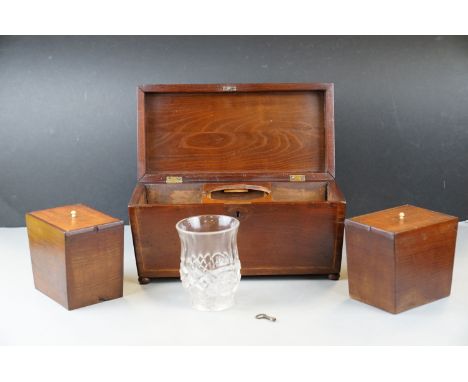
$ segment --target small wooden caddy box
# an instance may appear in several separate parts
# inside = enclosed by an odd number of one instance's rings
[[[333,84],[308,83],[304,84],[218,84],[196,85],[150,85],[139,87],[138,94],[138,180],[129,204],[129,214],[140,283],[148,283],[152,277],[179,277],[180,257],[180,245],[175,226],[176,222],[191,215],[218,214],[234,216],[240,220],[238,244],[242,275],[324,275],[336,280],[340,273],[345,210],[345,200],[335,181],[335,156],[333,94]]]
[[[70,310],[112,299],[123,297],[123,222],[81,204],[76,204],[28,213],[26,218],[35,288]]]
[[[349,287],[350,296],[355,299],[395,314],[450,295],[458,221],[456,217],[408,205],[397,207],[360,216],[345,221],[346,229],[346,241]]]

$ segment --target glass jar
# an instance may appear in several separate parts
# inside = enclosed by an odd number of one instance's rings
[[[193,307],[199,310],[208,311],[217,311],[226,309],[234,305],[234,296],[240,281],[240,264],[237,246],[237,234],[240,222],[233,217],[221,215],[202,215],[187,218],[180,221],[176,224],[181,243],[181,253],[180,274],[183,286],[190,292]]]

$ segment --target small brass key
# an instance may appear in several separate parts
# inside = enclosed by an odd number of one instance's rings
[[[266,314],[262,313],[260,314],[258,314],[254,317],[257,319],[266,319],[271,321],[274,322],[276,321],[276,317],[270,316]]]

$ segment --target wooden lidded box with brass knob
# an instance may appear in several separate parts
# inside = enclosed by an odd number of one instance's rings
[[[112,299],[123,297],[123,222],[119,220],[81,204],[76,204],[27,213],[26,218],[35,288],[70,310]]]
[[[409,205],[405,205],[360,216],[346,220],[346,243],[349,286],[349,293],[352,298],[393,313],[398,313],[445,297],[450,296],[458,222],[456,217]]]

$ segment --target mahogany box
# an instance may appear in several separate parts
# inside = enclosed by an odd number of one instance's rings
[[[308,83],[302,84],[149,85],[138,88],[138,180],[129,203],[129,213],[139,279],[142,284],[159,277],[179,277],[180,245],[175,226],[179,220],[189,216],[205,214],[222,214],[237,217],[241,222],[238,237],[238,245],[243,275],[326,275],[332,279],[338,279],[340,270],[345,210],[345,200],[335,181],[335,158],[333,84]]]
[[[123,296],[123,222],[81,204],[77,204],[27,213],[26,220],[35,288],[70,310]]]
[[[346,246],[350,297],[392,313],[398,313],[450,295],[458,221],[455,217],[408,205],[397,207],[360,216],[346,220]]]

